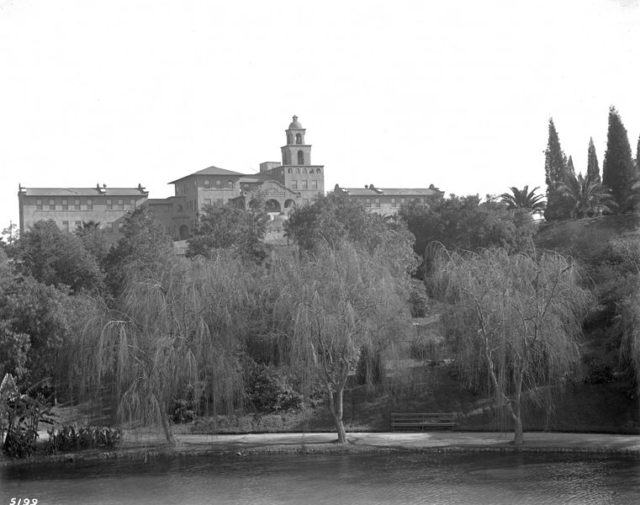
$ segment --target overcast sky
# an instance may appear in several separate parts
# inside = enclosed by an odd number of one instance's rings
[[[573,155],[577,171],[585,169],[589,137],[593,136],[601,165],[604,156],[609,105],[616,105],[628,130],[634,154],[640,128],[640,6],[636,0],[470,0],[452,1],[384,0],[333,1],[47,0],[0,0],[0,229],[18,217],[17,184],[28,187],[93,186],[99,182],[112,187],[146,185],[154,198],[172,195],[170,181],[211,165],[241,172],[254,173],[261,161],[278,160],[292,114],[298,115],[312,148],[312,163],[325,165],[327,191],[335,186],[425,187],[433,183],[449,194],[499,194],[512,185],[544,186],[544,156],[549,116],[554,118],[565,153]]]

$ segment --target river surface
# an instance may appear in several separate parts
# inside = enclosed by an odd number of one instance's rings
[[[366,455],[275,455],[157,459],[147,463],[115,461],[6,468],[0,469],[0,505],[10,505],[12,498],[36,498],[38,505],[184,504],[189,505],[214,504],[367,504],[471,504],[476,505],[557,504],[640,504],[640,460],[631,458],[562,454],[513,454],[491,453],[453,454],[422,454]]]

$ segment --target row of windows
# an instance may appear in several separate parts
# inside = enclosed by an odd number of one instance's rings
[[[204,206],[208,206],[213,204],[211,203],[213,203],[211,198],[205,198],[204,201]],[[215,205],[218,206],[223,205],[223,199],[219,198],[215,200]]]
[[[215,187],[219,189],[234,189],[234,180],[228,180],[224,181],[220,179],[208,180],[210,179],[205,179],[203,182],[204,187],[207,188]],[[188,183],[176,184],[176,196],[185,195],[189,187]],[[197,188],[197,181],[194,177],[193,182],[194,187]]]
[[[232,180],[222,181],[219,179],[215,179],[214,182],[215,186],[220,187],[228,188],[229,189],[233,189],[234,187],[234,183]],[[211,187],[211,181],[210,181],[206,179],[204,181],[204,187],[207,188]]]
[[[318,189],[318,182],[317,180],[313,180],[309,181],[305,180],[299,181],[295,180],[291,181],[291,189],[297,190],[298,189],[306,190],[307,189]]]
[[[321,170],[320,168],[314,169],[315,168],[299,167],[295,167],[295,168],[295,173],[300,174],[300,173],[307,174],[312,174],[316,173],[317,174],[321,174]],[[290,168],[288,168],[287,172],[291,174],[294,170],[291,166]]]
[[[93,210],[94,206],[97,202],[95,202],[91,199],[75,199],[71,200],[65,199],[52,199],[44,200],[38,199],[36,202],[36,210],[66,211],[71,210]],[[126,201],[122,199],[106,199],[104,202],[107,210],[131,210],[136,208],[136,199],[131,199]]]
[[[367,198],[363,201],[366,207],[375,207],[379,208],[381,205],[390,205],[393,207],[398,207],[403,205],[411,201],[413,201],[421,204],[425,204],[426,202],[425,198],[391,198],[388,197],[384,198]]]
[[[124,223],[120,222],[115,222],[111,223],[107,223],[99,227],[108,232],[117,233],[123,230]],[[68,232],[72,232],[81,227],[82,227],[82,221],[74,221],[74,226],[73,230],[70,226],[70,221],[62,221],[62,229]]]

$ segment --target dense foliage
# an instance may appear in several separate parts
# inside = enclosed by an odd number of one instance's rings
[[[429,207],[411,204],[401,209],[399,215],[406,224],[409,231],[415,236],[414,251],[428,263],[429,259],[424,255],[430,243],[437,242],[452,250],[478,251],[485,248],[502,247],[510,251],[525,251],[531,249],[533,236],[536,228],[529,210],[521,208],[509,209],[506,204],[490,199],[482,202],[477,194],[463,197],[452,195],[448,198],[444,198]],[[424,263],[420,273],[429,266]]]
[[[210,205],[203,208],[193,237],[188,240],[187,257],[194,257],[199,255],[207,258],[211,258],[221,251],[232,249],[236,255],[259,262],[265,259],[267,253],[267,249],[263,241],[266,231],[266,227],[269,217],[259,205],[246,210],[230,204],[219,206]]]

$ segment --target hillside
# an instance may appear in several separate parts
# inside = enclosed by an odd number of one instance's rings
[[[540,249],[552,250],[586,261],[590,260],[601,254],[609,241],[616,238],[635,236],[640,237],[640,214],[628,214],[619,216],[603,216],[578,220],[568,220],[542,224],[535,238],[535,244]]]

